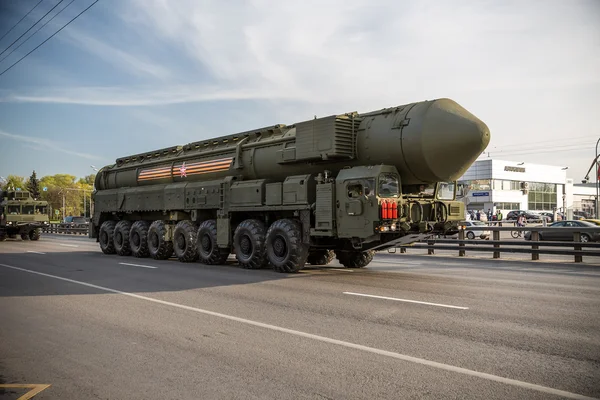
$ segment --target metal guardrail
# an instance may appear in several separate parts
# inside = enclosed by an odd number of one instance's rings
[[[42,228],[43,233],[54,233],[82,235],[88,235],[88,228],[81,228],[65,227],[58,224],[50,224],[50,225]]]
[[[527,226],[523,227],[511,226],[470,226],[460,230],[457,239],[429,239],[411,244],[399,246],[401,253],[406,253],[408,248],[428,249],[428,254],[435,254],[435,250],[457,250],[459,256],[466,256],[466,251],[485,252],[493,252],[493,259],[500,259],[500,253],[530,253],[532,260],[539,260],[540,254],[559,255],[569,255],[574,256],[574,262],[582,262],[584,257],[600,257],[600,242],[593,242],[581,243],[581,233],[600,233],[600,227],[585,228],[579,227],[551,228],[543,226]],[[573,241],[551,241],[539,240],[539,234],[550,231],[556,232],[557,228],[564,232],[573,234]],[[531,232],[531,240],[500,240],[501,231],[512,231],[525,232]],[[469,240],[464,238],[466,230],[477,231],[492,231],[492,240]],[[388,250],[389,253],[396,253],[396,247],[393,251]]]

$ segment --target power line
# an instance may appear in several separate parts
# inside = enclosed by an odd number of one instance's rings
[[[576,139],[581,139],[585,141],[586,144],[588,140],[596,140],[598,136],[592,135],[585,135],[587,136],[570,137],[569,139],[571,142]],[[549,140],[543,139],[543,143],[561,142],[561,144],[566,139],[563,138],[559,139],[551,139]],[[532,142],[519,142],[518,144],[519,146],[533,144],[531,145],[540,143],[540,141],[536,141]],[[516,145],[512,145],[508,144],[507,145],[493,146],[496,148],[501,148],[499,149],[508,148],[512,148]]]
[[[9,67],[0,73],[0,77],[1,76],[22,60],[41,46],[57,34],[63,29],[76,19],[100,0],[95,0],[94,2],[81,12],[73,18],[67,23],[57,31],[37,46],[18,60]]]
[[[61,3],[65,0],[61,0],[50,10],[41,18],[37,21],[26,31],[14,41],[4,50],[0,53],[0,55],[4,54],[9,48],[19,40],[28,32],[38,23],[44,18]]]
[[[8,54],[3,57],[5,58],[0,59],[0,63],[7,58],[15,51],[19,48],[30,39],[39,31],[61,13],[75,1],[76,0],[71,0],[71,2],[69,3],[62,9],[51,18],[42,25],[30,36],[16,47],[9,52]]]
[[[536,150],[526,151],[517,153],[515,152],[500,153],[500,154],[496,153],[496,156],[500,157],[503,156],[517,156],[533,154],[544,153],[549,153],[563,151],[561,152],[579,151],[588,150],[587,148],[579,147],[574,148],[564,148],[556,149]],[[494,152],[489,152],[491,155],[494,155]],[[488,152],[484,152],[487,154]]]
[[[21,22],[44,0],[41,0],[31,9],[12,27],[1,37],[0,36],[0,41],[5,37]]]

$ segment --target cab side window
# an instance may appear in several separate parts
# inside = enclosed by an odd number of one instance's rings
[[[348,191],[347,194],[349,198],[358,198],[364,195],[363,185],[360,183],[349,183],[347,186]]]

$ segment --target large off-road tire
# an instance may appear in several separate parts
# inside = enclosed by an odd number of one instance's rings
[[[198,260],[197,245],[197,228],[192,221],[186,220],[178,222],[174,230],[173,237],[173,243],[174,253],[180,262],[192,262]]]
[[[312,265],[326,265],[330,263],[335,257],[335,252],[332,250],[316,250],[310,252],[308,257],[307,262]]]
[[[282,219],[274,222],[268,229],[266,241],[267,253],[268,259],[275,271],[279,272],[292,273],[297,272],[303,268],[306,262],[309,251],[309,245],[302,243],[301,225],[299,221],[290,219]]]
[[[209,265],[217,265],[225,263],[230,253],[229,249],[222,249],[217,246],[217,225],[216,220],[206,220],[199,225],[197,237],[197,249],[199,260],[201,263]]]
[[[42,230],[40,229],[42,228],[35,228],[28,232],[28,238],[33,241],[36,241],[40,239]]]
[[[336,255],[338,260],[344,267],[349,268],[362,268],[368,265],[372,260],[376,251],[369,250],[367,251],[336,251]]]
[[[132,224],[130,221],[122,220],[116,224],[113,237],[114,244],[116,253],[121,256],[127,256],[131,255],[131,250],[129,238],[130,231]]]
[[[29,236],[28,232],[24,232],[26,233],[21,233],[20,236],[23,241],[25,241],[29,240]]]
[[[148,229],[148,238],[147,240],[150,257],[157,260],[165,260],[171,257],[173,253],[173,242],[166,240],[166,232],[167,230],[165,222],[161,220],[157,220],[152,223]]]
[[[129,235],[129,240],[130,244],[131,252],[134,257],[140,258],[144,258],[149,256],[148,238],[148,231],[150,224],[148,221],[137,221],[132,224]]]
[[[17,237],[17,235],[15,234],[10,234],[9,233],[8,238],[12,239],[16,239]]]
[[[115,254],[115,249],[113,240],[116,223],[115,221],[106,221],[102,223],[99,232],[99,241],[100,247],[103,253],[108,254]]]
[[[0,242],[2,242],[6,240],[7,239],[7,235],[4,233],[0,233]]]
[[[248,219],[240,223],[234,232],[233,241],[234,252],[239,263],[243,268],[252,269],[259,269],[265,267],[268,263],[265,244],[266,238],[266,228],[263,222],[255,219]]]

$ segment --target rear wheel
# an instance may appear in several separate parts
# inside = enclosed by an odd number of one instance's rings
[[[99,242],[101,250],[106,254],[112,254],[116,253],[113,239],[116,222],[114,221],[106,221],[102,223],[99,232]]]
[[[35,241],[39,240],[39,239],[41,236],[41,228],[35,228],[30,231],[29,232],[28,236],[30,240]]]
[[[129,238],[130,231],[132,224],[130,221],[122,220],[116,224],[113,238],[116,253],[121,256],[127,256],[131,254],[131,250]]]
[[[302,243],[301,226],[298,221],[289,219],[282,219],[274,222],[268,229],[266,243],[268,259],[275,271],[291,273],[298,271],[304,267],[309,253],[309,245]]]
[[[24,233],[20,234],[21,239],[24,241],[29,240],[29,235],[27,231],[26,233]]]
[[[591,242],[590,241],[590,236],[584,233],[583,232],[580,236],[580,242],[585,243]]]
[[[157,260],[167,260],[173,253],[173,242],[166,240],[166,234],[167,230],[165,222],[161,220],[157,220],[152,223],[148,229],[148,249],[150,257]]]
[[[335,252],[331,250],[316,250],[310,252],[306,261],[312,265],[326,265],[330,263],[335,257]]]
[[[201,263],[209,265],[215,265],[224,264],[226,261],[230,252],[228,249],[222,249],[217,246],[217,225],[215,220],[206,220],[198,227],[197,242],[197,246],[198,256]]]
[[[187,220],[179,221],[174,229],[173,238],[173,243],[174,253],[180,262],[193,262],[198,258],[197,247],[197,228],[191,221]]]
[[[133,223],[130,232],[129,237],[131,252],[134,257],[141,258],[149,257],[148,236],[149,222],[145,221],[137,221]]]
[[[255,219],[248,219],[239,224],[235,231],[233,239],[234,252],[239,263],[243,268],[254,269],[259,269],[265,267],[268,263],[265,246],[266,236],[266,229],[263,222]]]
[[[349,268],[362,268],[368,265],[372,260],[374,256],[375,252],[371,250],[366,251],[342,251],[336,252],[337,259],[344,267]]]

